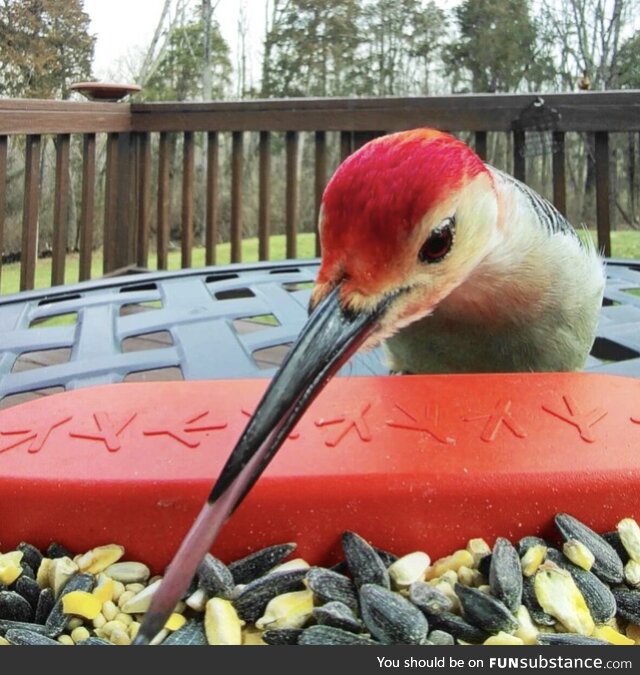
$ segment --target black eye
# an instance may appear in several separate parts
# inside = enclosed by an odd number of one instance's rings
[[[448,218],[439,226],[433,230],[420,249],[418,256],[420,261],[430,263],[437,262],[444,258],[451,248],[454,237],[455,222],[453,218]]]

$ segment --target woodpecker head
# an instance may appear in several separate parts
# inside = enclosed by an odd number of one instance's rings
[[[322,264],[311,301],[312,310],[334,289],[339,289],[336,301],[340,307],[353,312],[373,312],[382,303],[386,307],[366,344],[371,346],[410,323],[429,314],[441,300],[463,281],[499,238],[497,199],[491,175],[482,161],[468,146],[449,135],[432,129],[419,129],[385,136],[371,142],[347,159],[337,170],[324,192],[320,221]]]
[[[497,199],[491,176],[482,161],[463,143],[446,134],[428,128],[384,136],[367,144],[342,163],[325,189],[321,212],[322,264],[310,304],[310,316],[297,341],[268,388],[214,486],[208,502],[171,565],[163,587],[157,593],[139,634],[138,643],[146,641],[163,625],[162,615],[172,611],[180,591],[187,586],[198,563],[209,549],[220,527],[254,484],[304,411],[332,376],[360,346],[371,346],[408,324],[429,314],[451,291],[461,284],[499,238]]]

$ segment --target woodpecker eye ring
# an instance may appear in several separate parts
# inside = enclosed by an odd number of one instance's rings
[[[420,249],[418,257],[421,262],[431,263],[438,262],[443,259],[450,250],[454,241],[455,220],[453,217],[449,217],[440,225],[432,231]]]

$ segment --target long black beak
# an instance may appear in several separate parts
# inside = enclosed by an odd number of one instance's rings
[[[220,529],[260,476],[306,409],[340,367],[344,364],[374,330],[393,297],[389,296],[369,312],[354,312],[342,308],[337,287],[319,303],[308,320],[292,349],[271,382],[252,417],[226,463],[205,505],[183,541],[151,603],[133,644],[148,644],[163,627],[167,619],[188,587],[201,561],[212,545]]]

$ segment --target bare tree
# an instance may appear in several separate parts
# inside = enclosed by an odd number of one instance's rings
[[[558,69],[561,74],[561,87],[575,89],[581,76],[586,77],[591,89],[610,89],[618,87],[618,57],[626,36],[624,29],[632,25],[632,18],[637,14],[640,4],[637,0],[542,0],[540,15],[545,27],[549,41],[554,47],[558,61]]]

